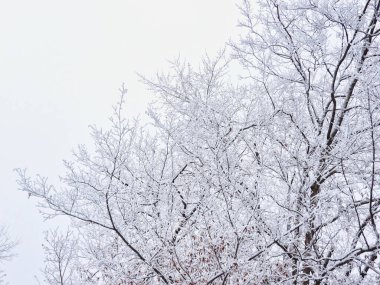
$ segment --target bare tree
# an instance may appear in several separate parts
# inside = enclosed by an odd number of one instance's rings
[[[198,70],[180,61],[174,61],[170,74],[160,74],[153,80],[143,79],[152,92],[157,93],[157,100],[149,109],[153,127],[141,127],[138,122],[128,122],[122,115],[125,88],[121,90],[121,101],[115,106],[109,130],[91,128],[96,150],[90,153],[83,145],[79,147],[72,161],[65,162],[67,172],[63,179],[63,187],[57,189],[42,177],[31,179],[19,169],[19,184],[21,189],[40,199],[47,216],[64,215],[72,218],[79,236],[80,263],[95,284],[373,284],[380,282],[379,251],[380,174],[378,151],[380,139],[379,46],[379,18],[380,0],[356,1],[308,0],[284,1],[266,0],[252,7],[250,1],[244,1],[240,8],[243,15],[241,23],[245,31],[240,43],[232,43],[233,59],[222,53],[215,59],[205,57]],[[232,80],[231,62],[235,63],[236,58],[245,69],[240,80]]]
[[[9,238],[9,236],[5,228],[1,226],[0,227],[0,265],[5,261],[9,261],[14,255],[13,250],[17,243]],[[5,279],[6,275],[1,269],[0,271],[0,284],[5,284]]]
[[[256,92],[262,96],[260,103],[263,109],[272,114],[271,122],[259,136],[266,140],[263,151],[259,151],[263,162],[262,166],[272,181],[277,180],[278,184],[271,192],[273,206],[279,211],[266,218],[270,220],[281,218],[283,225],[267,247],[252,257],[252,262],[260,254],[275,251],[269,247],[276,246],[283,257],[287,268],[292,264],[284,276],[296,284],[319,284],[326,282],[352,284],[379,282],[379,269],[375,262],[378,258],[379,236],[377,217],[379,210],[378,182],[379,178],[378,154],[380,117],[379,76],[379,17],[380,1],[275,1],[259,1],[258,7],[253,11],[250,1],[244,1],[240,9],[244,17],[241,24],[247,31],[239,44],[233,44],[235,55],[246,69],[248,78],[254,84]]]
[[[72,232],[68,230],[65,234],[60,234],[57,229],[45,233],[45,243],[43,246],[45,253],[45,265],[44,273],[47,284],[56,285],[70,285],[77,284],[75,278],[76,268],[77,252],[78,248]]]

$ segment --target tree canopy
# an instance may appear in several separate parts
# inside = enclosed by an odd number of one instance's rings
[[[91,128],[95,152],[79,145],[72,160],[64,162],[67,170],[59,187],[51,186],[45,177],[30,178],[23,170],[19,170],[19,185],[22,190],[39,199],[46,216],[65,215],[73,220],[70,232],[60,237],[55,231],[47,244],[47,256],[61,247],[65,270],[57,264],[57,259],[47,259],[46,276],[58,276],[52,284],[344,284],[375,284],[380,282],[379,252],[380,244],[379,220],[380,204],[379,184],[380,110],[379,66],[380,0],[269,0],[252,2],[245,0],[240,4],[242,33],[239,41],[232,42],[215,58],[204,58],[198,68],[179,60],[173,62],[171,70],[152,79],[144,79],[150,91],[156,93],[156,102],[150,106],[151,128],[129,121],[122,115],[126,88],[121,89],[120,101],[115,106],[109,129]],[[236,78],[236,63],[241,68]]]

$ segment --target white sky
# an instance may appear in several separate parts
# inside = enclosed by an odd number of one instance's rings
[[[3,267],[7,271],[9,285],[21,285],[38,284],[33,275],[39,276],[43,262],[42,247],[44,225],[33,200],[28,200],[25,193],[17,192],[16,177],[12,169],[17,167],[28,168],[31,173],[38,173],[56,180],[58,175],[63,172],[62,159],[70,157],[71,150],[79,143],[89,144],[88,124],[105,125],[118,96],[118,89],[124,81],[128,89],[127,112],[132,116],[144,111],[149,94],[139,82],[135,71],[151,77],[157,71],[166,69],[166,60],[181,56],[196,64],[198,60],[206,51],[212,55],[237,31],[238,12],[234,0],[87,0],[3,0],[0,12],[0,224],[8,226],[11,236],[21,241],[17,251],[17,257]]]

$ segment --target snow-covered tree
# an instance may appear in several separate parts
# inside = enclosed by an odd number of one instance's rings
[[[269,208],[276,210],[265,218],[270,221],[278,220],[282,223],[274,241],[277,249],[266,247],[263,253],[279,251],[286,262],[286,276],[295,283],[300,282],[304,284],[329,282],[333,284],[354,284],[378,282],[378,256],[379,236],[377,219],[379,208],[379,160],[377,150],[379,146],[380,105],[379,88],[379,31],[380,1],[270,1],[263,1],[254,12],[249,2],[245,1],[241,8],[244,17],[240,24],[248,30],[240,43],[234,45],[235,55],[243,65],[255,87],[256,94],[260,94],[262,108],[273,115],[265,127],[258,135],[262,140],[262,168],[269,180],[265,185],[270,188],[264,194],[272,197]]]
[[[17,243],[16,241],[11,240],[5,227],[1,226],[0,227],[0,266],[1,266],[3,262],[8,261],[12,258],[14,254],[13,250]],[[0,284],[6,284],[5,281],[6,274],[0,267]]]
[[[46,215],[65,215],[71,217],[78,241],[72,244],[79,254],[77,284],[85,284],[83,280],[97,284],[373,284],[380,282],[379,251],[380,244],[379,221],[380,202],[379,135],[380,121],[379,66],[380,0],[359,1],[307,0],[286,1],[268,0],[252,4],[246,0],[241,5],[243,34],[240,41],[230,44],[232,59],[226,51],[215,59],[204,58],[198,70],[180,61],[174,62],[170,72],[144,82],[158,97],[148,110],[153,127],[141,127],[138,122],[129,122],[122,116],[125,88],[111,118],[111,127],[107,130],[92,128],[95,152],[80,145],[72,161],[65,161],[67,172],[58,189],[42,177],[31,179],[20,169],[19,184],[21,189],[40,199]],[[238,80],[234,74],[236,61],[244,68]]]

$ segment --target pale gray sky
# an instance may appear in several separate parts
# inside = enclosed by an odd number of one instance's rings
[[[181,56],[196,64],[198,59],[207,51],[212,55],[227,41],[230,35],[238,33],[236,26],[238,15],[234,0],[102,0],[8,0],[2,0],[0,13],[0,224],[7,225],[12,236],[20,241],[16,256],[12,262],[4,265],[10,285],[22,285],[37,284],[33,276],[39,276],[43,263],[42,247],[44,225],[33,200],[28,200],[25,193],[18,192],[12,168],[25,167],[33,173],[39,173],[56,181],[59,174],[63,172],[62,159],[70,157],[71,150],[79,143],[89,143],[88,124],[105,125],[113,104],[118,97],[118,89],[124,81],[129,91],[127,102],[127,112],[132,116],[144,111],[149,94],[138,81],[135,71],[151,77],[156,71],[167,69],[166,60]]]

